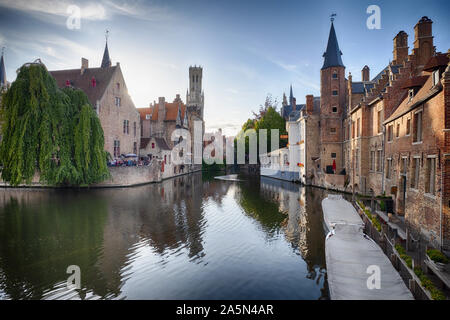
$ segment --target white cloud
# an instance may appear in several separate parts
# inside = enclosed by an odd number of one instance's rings
[[[43,21],[58,24],[66,24],[66,18],[72,13],[68,11],[69,6],[75,5],[80,8],[81,19],[92,21],[110,20],[117,15],[128,16],[139,19],[146,20],[168,19],[173,14],[165,7],[159,6],[139,1],[125,1],[113,0],[91,1],[84,1],[56,0],[2,0],[0,7],[4,7],[23,12]]]

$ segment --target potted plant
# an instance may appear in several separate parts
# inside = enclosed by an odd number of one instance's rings
[[[443,271],[446,269],[446,265],[449,263],[449,259],[440,251],[436,249],[428,249],[427,252],[427,258],[430,262],[434,264],[439,271]]]

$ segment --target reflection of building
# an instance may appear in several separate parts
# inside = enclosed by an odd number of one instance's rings
[[[88,59],[82,58],[81,69],[50,71],[50,73],[55,79],[59,88],[72,87],[80,89],[86,93],[89,101],[96,111],[100,120],[103,129],[105,142],[105,150],[109,152],[113,158],[117,158],[122,154],[133,153],[137,154],[140,142],[140,126],[139,115],[128,93],[127,87],[119,63],[114,66],[111,65],[111,61],[109,55],[108,46],[106,43],[101,67],[97,68],[89,68]]]

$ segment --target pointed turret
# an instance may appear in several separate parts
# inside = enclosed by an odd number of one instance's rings
[[[2,54],[0,60],[0,88],[6,87],[7,86],[6,73],[4,62],[4,55],[2,50]]]
[[[344,66],[344,65],[341,58],[342,52],[340,51],[335,31],[334,26],[332,21],[331,25],[328,41],[326,52],[323,55],[324,59],[324,63],[322,69],[325,69],[331,67],[340,66]]]
[[[179,128],[182,126],[181,111],[180,105],[178,102],[178,111],[176,121],[176,127]]]
[[[108,44],[106,39],[106,43],[105,48],[101,65],[101,68],[106,68],[111,67],[111,62],[108,49]]]

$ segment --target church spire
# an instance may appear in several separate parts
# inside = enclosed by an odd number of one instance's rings
[[[4,46],[2,49],[2,52],[0,60],[0,88],[5,87],[7,86],[6,73],[4,62]]]
[[[333,23],[335,15],[336,14],[332,14],[331,17],[331,25],[328,42],[326,51],[323,55],[324,59],[324,63],[322,69],[325,69],[331,67],[340,66],[344,66],[344,65],[341,58],[342,52],[340,51],[335,31]]]
[[[105,48],[101,65],[101,68],[104,68],[111,67],[111,62],[108,49],[108,38],[109,32],[110,31],[106,30],[105,37],[106,39],[106,43]]]
[[[291,83],[290,87],[290,91],[289,102],[292,107],[296,107],[294,106],[293,105],[293,98],[294,100],[292,85]]]

